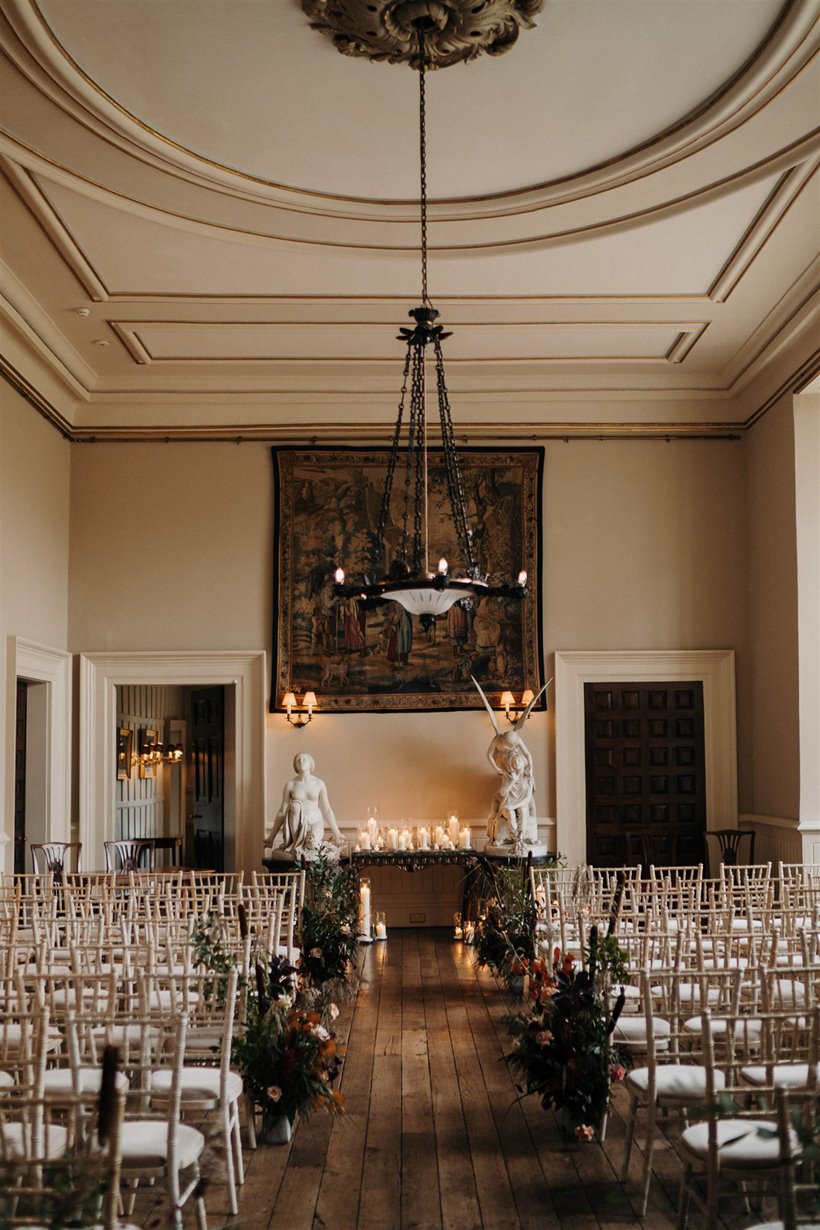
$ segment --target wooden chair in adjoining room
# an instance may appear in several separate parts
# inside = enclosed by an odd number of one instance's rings
[[[153,868],[155,847],[153,839],[122,839],[111,841],[104,841],[104,848],[107,871],[126,873]]]
[[[713,838],[717,841],[719,861],[725,865],[735,865],[741,862],[740,853],[742,842],[747,839],[749,843],[747,863],[754,864],[755,840],[756,832],[752,829],[740,829],[725,828],[714,830],[708,830],[705,835],[706,839]]]
[[[30,843],[30,849],[34,874],[51,874],[75,873],[79,872],[82,847],[82,842],[49,841],[41,843]]]

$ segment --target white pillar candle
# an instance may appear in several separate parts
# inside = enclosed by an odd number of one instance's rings
[[[459,826],[457,814],[454,812],[449,814],[448,823],[448,836],[453,843],[457,843],[459,836]]]
[[[360,835],[360,843],[363,850],[369,851],[371,848],[371,839],[370,835],[367,831],[363,831]]]
[[[406,851],[407,847],[407,840],[405,832],[402,832],[398,838],[398,849],[402,851]]]
[[[359,931],[362,936],[370,937],[371,921],[371,891],[369,883],[363,882],[360,886],[360,922]]]
[[[422,826],[418,832],[418,844],[420,850],[427,850],[429,847],[429,835],[426,827]]]
[[[459,838],[460,849],[470,849],[470,829],[466,827],[461,830]]]
[[[380,920],[376,923],[375,932],[375,938],[378,940],[383,940],[387,938],[386,923]]]
[[[398,831],[396,827],[391,827],[388,833],[388,847],[392,850],[397,850],[398,846]]]

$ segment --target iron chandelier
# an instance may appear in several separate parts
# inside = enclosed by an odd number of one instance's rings
[[[398,413],[391,444],[377,530],[372,539],[370,573],[362,581],[346,582],[343,568],[335,570],[335,594],[343,598],[357,597],[368,606],[394,600],[428,627],[457,602],[468,608],[481,597],[501,597],[520,600],[526,596],[527,573],[522,570],[514,584],[490,585],[478,562],[467,517],[461,469],[455,443],[441,344],[451,334],[443,330],[428,294],[426,123],[425,77],[428,61],[425,36],[436,27],[434,18],[423,14],[412,21],[418,44],[418,55],[412,62],[418,69],[419,81],[421,305],[409,311],[415,326],[400,328],[399,339],[407,345]],[[427,391],[428,354],[432,356],[444,471],[455,536],[461,560],[455,571],[443,556],[434,570],[430,568]],[[385,536],[397,477],[403,473],[401,535],[387,571]]]

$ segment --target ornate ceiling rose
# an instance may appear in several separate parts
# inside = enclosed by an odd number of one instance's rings
[[[533,17],[542,10],[545,0],[301,0],[303,10],[310,19],[311,27],[327,35],[342,54],[393,63],[405,62],[418,67],[418,42],[413,22],[427,17],[430,24],[425,35],[428,68],[439,68],[474,59],[483,52],[492,55],[503,54],[515,44],[520,29],[534,27]]]

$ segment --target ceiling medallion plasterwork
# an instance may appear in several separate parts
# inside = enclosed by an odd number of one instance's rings
[[[327,35],[342,54],[395,63],[406,62],[418,68],[418,42],[413,23],[420,18],[429,18],[432,24],[425,36],[429,68],[439,68],[474,59],[484,52],[491,55],[503,54],[516,43],[520,29],[534,27],[533,17],[542,10],[545,0],[301,0],[303,10],[310,19],[311,27]]]

